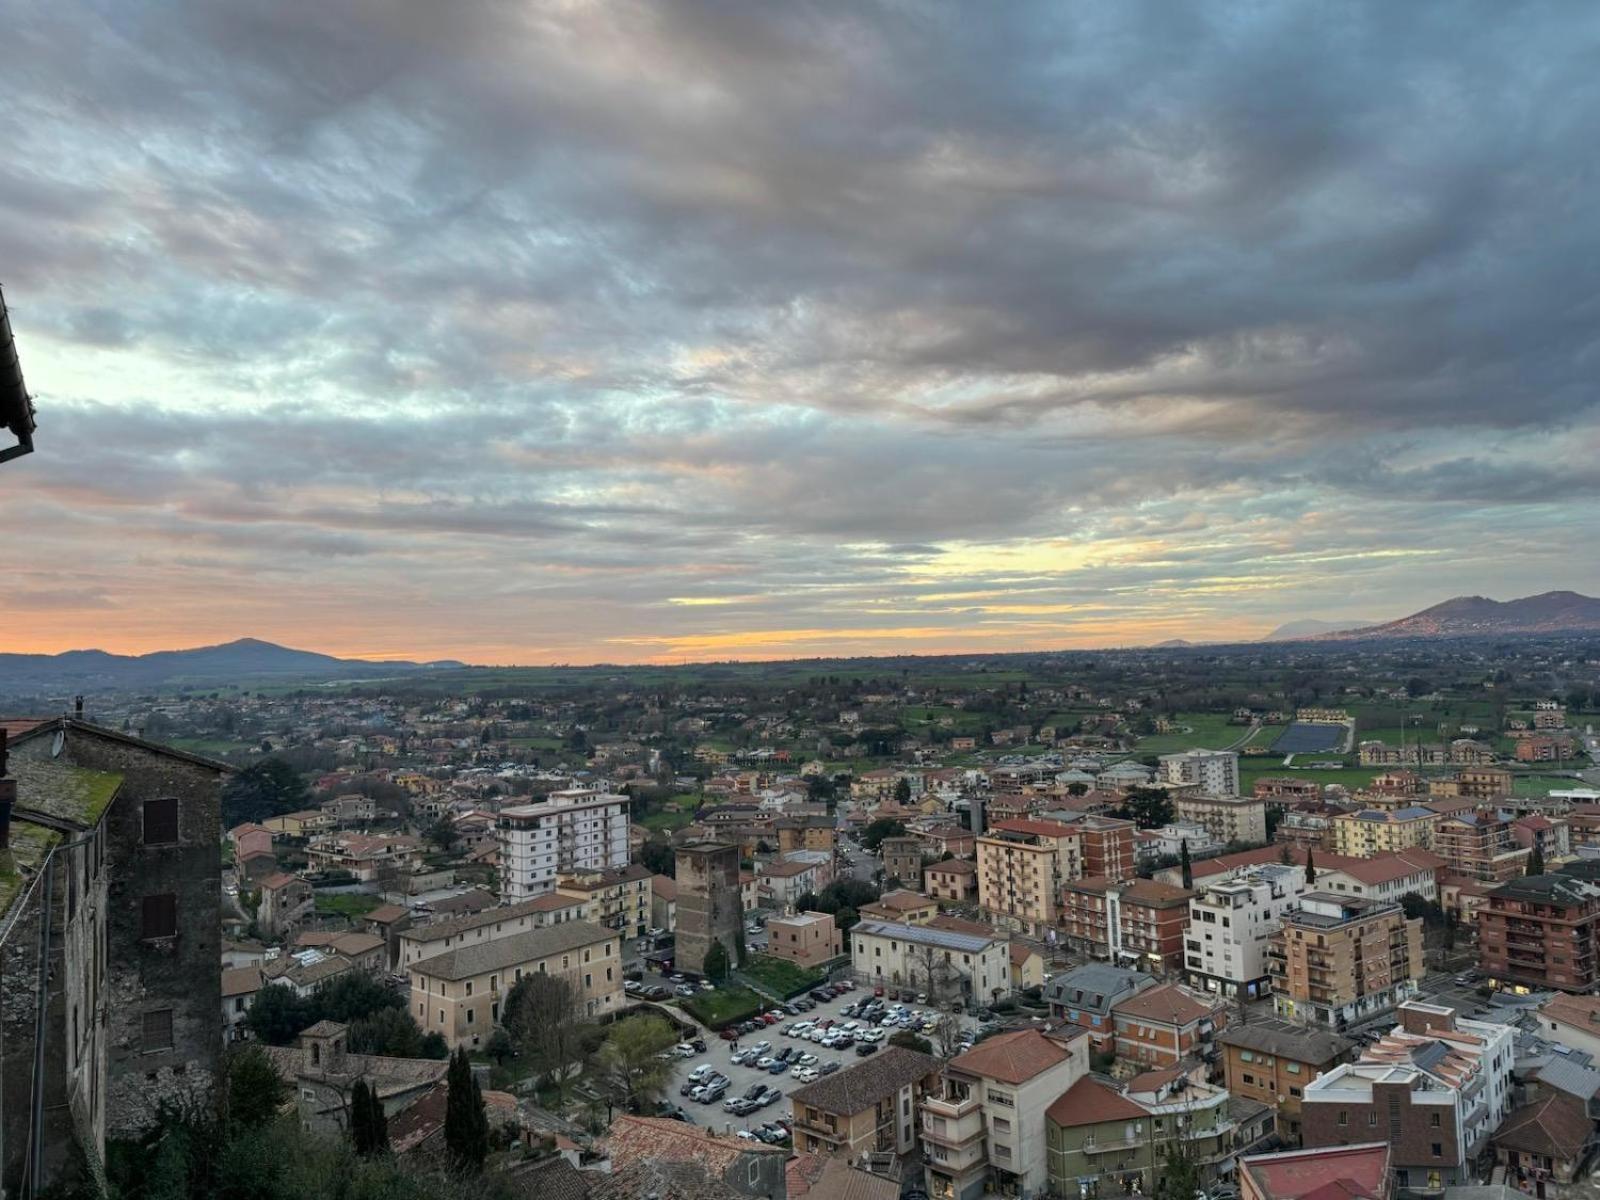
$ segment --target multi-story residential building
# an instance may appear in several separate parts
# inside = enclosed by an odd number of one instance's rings
[[[651,871],[636,863],[617,868],[578,871],[561,875],[555,893],[583,903],[584,920],[618,932],[621,937],[629,939],[643,936],[651,926],[652,912]]]
[[[1067,945],[1077,951],[1121,965],[1127,965],[1158,974],[1182,969],[1184,961],[1184,939],[1190,923],[1189,902],[1194,893],[1181,887],[1138,878],[1123,883],[1088,877],[1065,884],[1062,891],[1062,927]]]
[[[832,819],[825,815],[811,816],[782,817],[773,824],[778,837],[778,848],[780,853],[802,850],[833,852],[835,848],[835,829]]]
[[[1600,985],[1600,885],[1568,874],[1556,873],[1509,880],[1490,891],[1485,905],[1479,907],[1479,959],[1482,970],[1493,979],[1506,984],[1573,992],[1590,992]]]
[[[977,865],[971,860],[957,858],[934,863],[925,868],[924,875],[925,889],[930,898],[964,904],[977,896]]]
[[[1337,1146],[1380,1140],[1389,1141],[1398,1189],[1436,1192],[1448,1186],[1475,1182],[1474,1163],[1493,1131],[1511,1110],[1515,1027],[1460,1019],[1452,1009],[1412,1001],[1399,1009],[1401,1024],[1367,1049],[1356,1062],[1343,1064],[1313,1080],[1303,1091],[1302,1138],[1307,1147]]]
[[[1339,815],[1333,819],[1333,853],[1349,857],[1369,857],[1416,848],[1429,849],[1439,817],[1437,813],[1420,806],[1410,806],[1386,812],[1368,809]]]
[[[902,886],[912,889],[919,889],[922,885],[922,845],[919,838],[907,836],[885,838],[880,845],[881,863],[886,878],[897,880]]]
[[[277,871],[261,880],[255,916],[260,929],[269,936],[289,938],[310,919],[314,911],[314,890],[308,882],[296,875]]]
[[[1009,941],[1002,936],[863,920],[849,930],[853,972],[858,980],[874,984],[917,987],[935,1003],[958,1000],[987,1004],[1010,993]]]
[[[790,1098],[794,1115],[793,1143],[796,1150],[858,1161],[863,1154],[893,1154],[898,1160],[916,1148],[920,1111],[926,1097],[937,1094],[940,1084],[941,1060],[905,1047],[889,1046],[867,1060],[795,1090]]]
[[[1298,909],[1283,916],[1281,929],[1273,936],[1268,960],[1272,973],[1276,1011],[1282,1016],[1339,1030],[1395,1007],[1414,995],[1425,972],[1422,945],[1421,918],[1407,919],[1399,903],[1313,891],[1301,898]]]
[[[767,923],[768,953],[807,967],[814,967],[841,955],[843,951],[843,942],[832,915],[818,912],[803,912],[792,916],[771,918]]]
[[[93,725],[79,717],[0,720],[0,974],[5,996],[0,1018],[0,1187],[7,1195],[42,1194],[86,1161],[102,1162],[106,1137],[141,1137],[157,1118],[160,1105],[213,1082],[222,1048],[219,794],[224,765]]]
[[[1144,990],[1117,1003],[1113,1008],[1118,1063],[1153,1069],[1176,1066],[1186,1058],[1199,1057],[1209,1062],[1216,1058],[1215,1034],[1226,1025],[1226,1001],[1217,996],[1200,993],[1172,982]]]
[[[1259,845],[1267,842],[1266,800],[1252,796],[1245,796],[1197,793],[1176,796],[1173,811],[1180,822],[1204,826],[1214,840],[1223,844]]]
[[[1115,1023],[1112,1011],[1116,1004],[1158,983],[1153,977],[1138,971],[1101,963],[1090,963],[1055,975],[1047,981],[1043,993],[1053,1019],[1066,1021],[1083,1029],[1089,1034],[1092,1047],[1097,1054],[1115,1049]]]
[[[1490,810],[1469,810],[1440,817],[1433,834],[1432,850],[1444,860],[1447,870],[1482,881],[1501,882],[1525,874],[1530,850],[1518,845],[1512,835],[1511,823]]]
[[[1276,1108],[1278,1134],[1291,1145],[1300,1143],[1303,1092],[1310,1080],[1352,1057],[1356,1044],[1331,1032],[1272,1018],[1239,1023],[1217,1034],[1216,1041],[1221,1050],[1225,1083],[1230,1093]]]
[[[1531,853],[1536,847],[1545,863],[1553,863],[1571,856],[1571,822],[1564,816],[1554,816],[1536,813],[1514,819],[1510,823],[1510,832],[1515,844]]]
[[[509,901],[523,900],[554,890],[560,876],[578,871],[618,868],[628,865],[629,800],[623,796],[576,789],[554,792],[542,803],[504,807],[497,818],[502,897]]]
[[[1151,1195],[1171,1153],[1178,1153],[1199,1168],[1203,1182],[1212,1183],[1241,1154],[1264,1140],[1273,1128],[1270,1106],[1231,1096],[1227,1090],[1173,1071],[1147,1073],[1119,1086],[1092,1076],[1081,1079],[1046,1109],[1049,1194],[1058,1196],[1113,1197],[1131,1193]]]
[[[1089,1039],[1079,1032],[1049,1034],[1031,1029],[993,1036],[949,1062],[945,1070],[942,1092],[923,1101],[922,1132],[927,1189],[932,1200],[979,1200],[987,1191],[1028,1197],[1043,1194],[1049,1182],[1046,1110],[1060,1095],[1088,1074]]]
[[[1185,966],[1189,979],[1198,987],[1225,996],[1262,997],[1270,992],[1272,984],[1266,953],[1271,936],[1312,885],[1300,867],[1276,864],[1258,867],[1247,874],[1205,885],[1189,902],[1189,928],[1185,942]]]
[[[1514,756],[1518,762],[1553,762],[1572,758],[1576,749],[1576,742],[1567,734],[1532,734],[1519,737],[1515,743]]]
[[[700,974],[713,940],[721,943],[731,962],[735,961],[745,908],[738,846],[700,840],[678,847],[676,855],[677,913],[678,928],[675,936],[674,963],[680,969]],[[756,881],[751,877],[752,891]]]
[[[250,1007],[263,982],[263,975],[260,966],[248,965],[234,968],[224,968],[221,973],[222,1026],[224,1042],[231,1044],[246,1040],[249,1036],[246,1021]]]
[[[1346,810],[1341,807],[1319,801],[1303,801],[1286,808],[1274,831],[1274,841],[1313,851],[1322,851],[1330,848],[1333,818]]]
[[[771,861],[759,869],[758,876],[760,882],[762,899],[766,906],[783,911],[792,911],[804,895],[821,891],[831,877],[830,864],[792,856]]]
[[[1075,826],[1048,821],[1015,820],[998,823],[977,841],[979,906],[995,922],[1039,937],[1058,922],[1061,885],[1082,875],[1080,834]]]
[[[1195,749],[1180,753],[1160,756],[1157,782],[1188,788],[1208,795],[1233,797],[1240,795],[1239,755],[1232,751]]]
[[[311,869],[318,871],[343,871],[364,882],[379,880],[415,868],[421,859],[421,842],[416,838],[404,835],[394,836],[374,836],[343,832],[322,835],[312,838],[305,852]]]
[[[1102,815],[1085,814],[1077,817],[1073,823],[1080,836],[1081,871],[1083,875],[1104,878],[1117,882],[1135,878],[1137,859],[1135,844],[1136,826],[1134,822]]]
[[[1145,840],[1149,855],[1154,858],[1177,858],[1186,850],[1193,859],[1222,851],[1223,843],[1214,839],[1206,826],[1196,823],[1174,821],[1162,827],[1143,831],[1138,835]],[[1086,854],[1085,874],[1094,874],[1089,868]]]
[[[583,921],[570,921],[485,942],[470,944],[411,964],[409,970],[412,1011],[424,1033],[440,1033],[450,1048],[482,1046],[501,1018],[501,1004],[507,994],[525,974],[542,973],[561,976],[573,986],[587,1016],[598,1017],[614,1012],[622,1003],[623,964],[617,932]]]

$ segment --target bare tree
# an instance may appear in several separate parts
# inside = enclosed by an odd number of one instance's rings
[[[503,1024],[521,1051],[529,1056],[534,1070],[548,1076],[557,1088],[562,1104],[566,1102],[571,1084],[582,1071],[584,1035],[589,1024],[576,986],[573,981],[557,974],[531,973],[523,976],[508,994],[503,1012]]]

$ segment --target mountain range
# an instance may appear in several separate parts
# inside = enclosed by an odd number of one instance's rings
[[[466,665],[452,660],[425,663],[348,659],[286,647],[254,638],[243,638],[224,644],[135,655],[118,655],[99,650],[75,650],[52,655],[0,653],[0,694],[19,694],[75,688],[147,688],[179,683],[206,685],[273,678],[311,681],[378,677],[423,670],[460,667]]]
[[[1458,596],[1398,620],[1312,635],[1317,640],[1388,639],[1600,632],[1600,599],[1569,591],[1553,591],[1503,602],[1480,596]]]
[[[1312,618],[1305,618],[1282,624],[1260,640],[1268,642],[1303,640],[1357,628],[1374,626],[1380,623],[1370,618],[1335,620],[1331,621]]]

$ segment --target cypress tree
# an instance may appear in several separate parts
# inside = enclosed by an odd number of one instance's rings
[[[1314,885],[1316,878],[1312,851],[1308,846],[1307,853],[1307,859],[1305,869],[1305,877],[1307,884]]]
[[[1527,876],[1537,876],[1545,873],[1545,863],[1541,843],[1536,839],[1533,844],[1532,851],[1529,858],[1526,870]]]
[[[447,1102],[445,1126],[445,1139],[452,1164],[461,1172],[480,1173],[488,1152],[488,1126],[481,1092],[472,1074],[470,1062],[464,1048],[459,1048],[451,1058],[447,1079]]]
[[[1191,857],[1186,837],[1180,844],[1180,858],[1182,885],[1185,889],[1193,889],[1193,875]]]

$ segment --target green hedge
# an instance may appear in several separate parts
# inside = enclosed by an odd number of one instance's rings
[[[813,989],[826,981],[826,976],[823,972],[813,969],[808,970],[788,960],[770,955],[755,954],[749,956],[741,972],[784,1000]]]
[[[711,992],[705,992],[679,1001],[680,1006],[709,1029],[716,1030],[747,1019],[763,1009],[764,1003],[761,997],[747,988],[735,987],[723,987]]]

